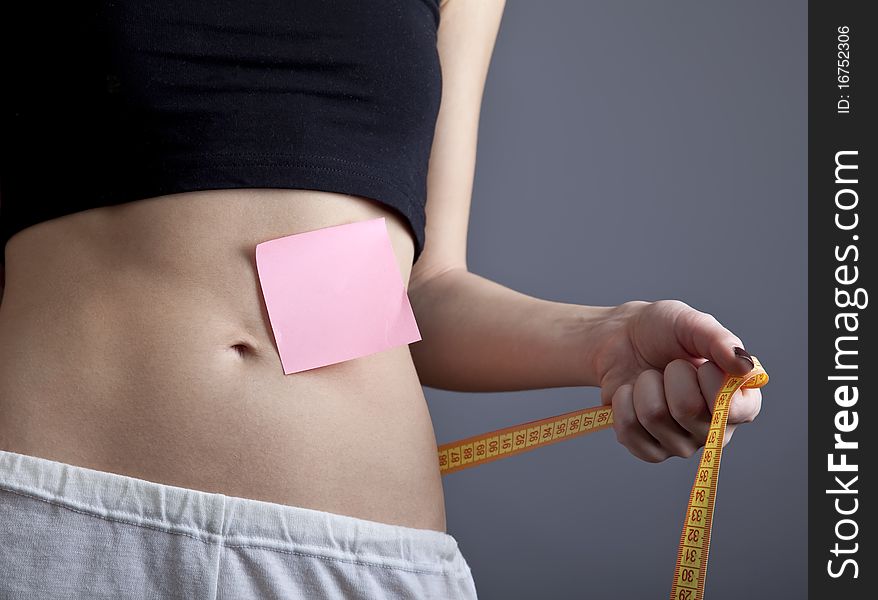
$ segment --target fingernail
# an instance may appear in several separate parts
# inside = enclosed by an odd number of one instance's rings
[[[736,346],[733,347],[735,355],[740,358],[746,360],[752,370],[755,366],[754,362],[751,356],[747,351],[742,348]]]

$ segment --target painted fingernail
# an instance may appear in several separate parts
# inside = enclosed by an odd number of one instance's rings
[[[755,366],[754,362],[751,356],[747,351],[742,348],[736,346],[733,347],[735,355],[740,358],[746,360],[752,370]]]

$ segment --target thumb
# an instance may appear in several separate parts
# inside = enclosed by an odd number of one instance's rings
[[[749,353],[744,349],[744,345],[740,338],[727,329],[711,314],[692,309],[679,314],[675,324],[677,338],[689,354],[699,357],[703,357],[714,363],[726,373],[734,375],[743,375],[751,371],[754,365]]]

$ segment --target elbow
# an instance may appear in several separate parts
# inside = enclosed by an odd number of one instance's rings
[[[407,289],[410,298],[416,295],[422,294],[422,290],[434,287],[433,283],[440,281],[446,281],[455,273],[467,272],[467,268],[466,264],[459,264],[447,262],[441,263],[425,263],[419,262],[413,267]]]

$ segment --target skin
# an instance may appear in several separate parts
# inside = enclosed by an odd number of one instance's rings
[[[16,234],[5,247],[5,289],[0,306],[0,448],[178,486],[328,511],[394,524],[445,531],[444,499],[432,424],[421,385],[460,391],[501,391],[578,385],[601,386],[604,402],[615,406],[618,439],[637,457],[651,461],[689,455],[704,442],[712,400],[725,372],[744,373],[750,368],[731,351],[743,342],[712,317],[676,300],[634,301],[607,307],[554,302],[522,294],[467,270],[466,245],[482,91],[505,3],[499,0],[448,0],[442,3],[438,42],[443,74],[443,95],[429,167],[426,244],[421,258],[413,269],[413,238],[401,216],[367,198],[307,190],[207,190],[93,209],[41,223]],[[380,216],[386,217],[389,235],[423,339],[410,345],[288,376],[284,376],[258,286],[253,249],[262,240]],[[734,399],[729,429],[755,418],[761,403],[760,390],[746,390]]]

